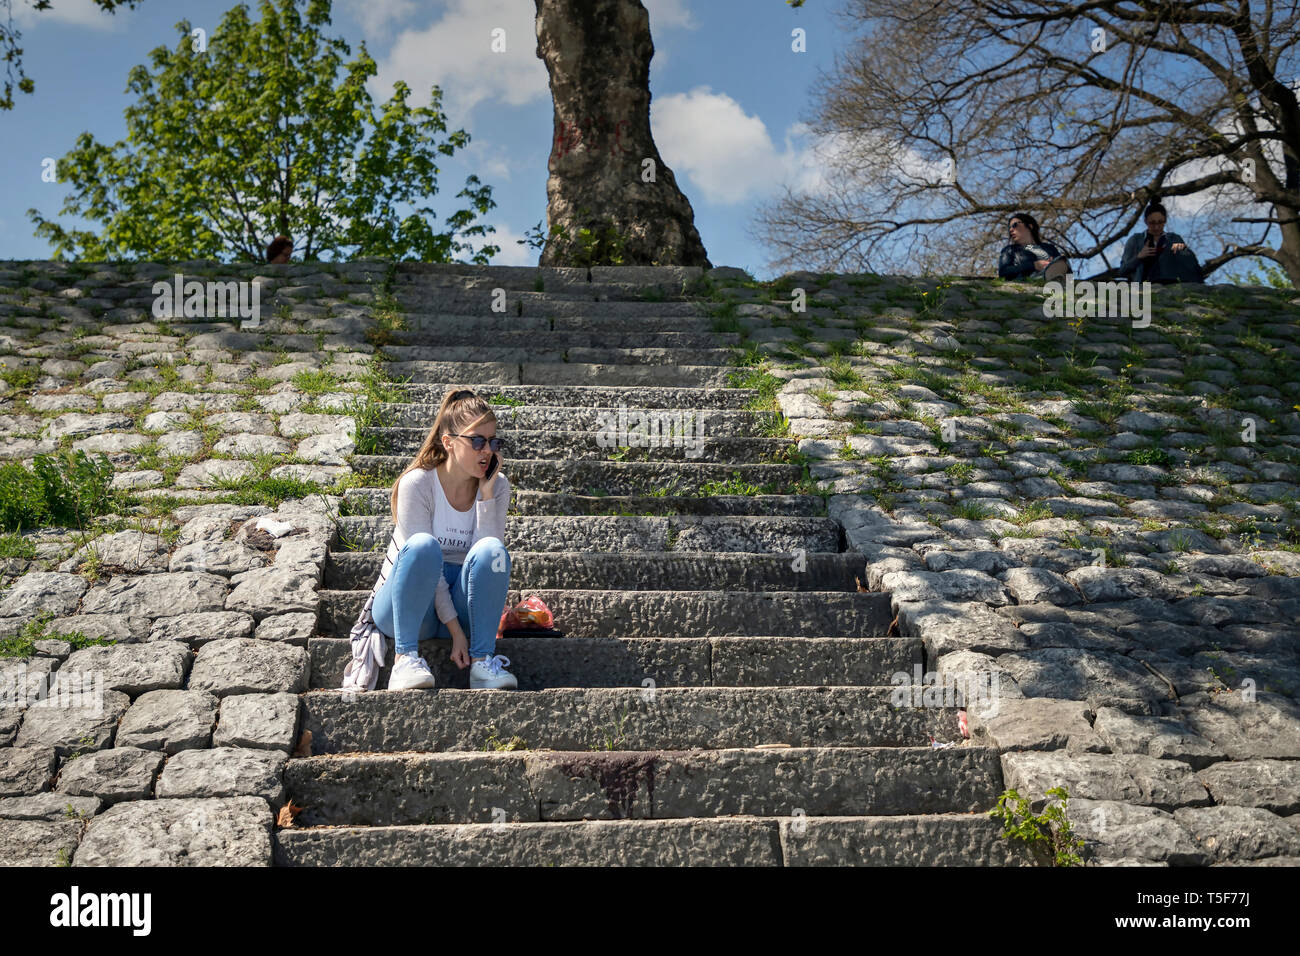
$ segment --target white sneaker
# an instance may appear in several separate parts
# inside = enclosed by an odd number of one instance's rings
[[[469,682],[471,689],[516,689],[518,685],[516,677],[503,669],[511,663],[508,658],[502,655],[494,655],[472,663]]]
[[[388,690],[426,689],[435,687],[435,678],[424,659],[420,655],[397,655],[389,680]]]

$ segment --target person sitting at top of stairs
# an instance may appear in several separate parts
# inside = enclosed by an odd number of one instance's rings
[[[1168,220],[1167,211],[1162,204],[1153,201],[1144,212],[1145,232],[1133,235],[1126,242],[1118,275],[1123,278],[1167,284],[1178,283],[1200,283],[1204,281],[1203,271],[1196,257],[1179,234],[1164,230]]]
[[[1060,278],[1069,272],[1068,260],[1055,245],[1041,240],[1038,221],[1031,215],[1020,211],[1010,218],[1008,229],[1010,242],[1000,251],[998,275],[1003,279]]]

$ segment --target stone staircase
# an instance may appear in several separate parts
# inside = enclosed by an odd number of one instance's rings
[[[294,826],[275,831],[278,865],[512,864],[605,865],[999,864],[1024,861],[987,813],[1004,787],[998,749],[963,743],[956,707],[894,706],[891,675],[929,669],[921,639],[890,636],[890,595],[858,591],[866,559],[845,549],[843,532],[792,460],[793,440],[772,435],[775,412],[753,409],[756,391],[729,387],[740,336],[709,316],[709,303],[681,298],[683,270],[544,270],[503,269],[455,271],[414,266],[400,269],[395,293],[407,325],[384,350],[402,394],[368,435],[377,454],[355,456],[352,466],[374,480],[350,492],[327,558],[318,633],[309,643],[311,689],[301,697],[301,729],[311,732],[311,755],[291,758],[283,773],[287,797],[302,809]],[[564,638],[505,638],[497,644],[521,682],[515,692],[471,690],[441,641],[421,645],[439,680],[433,691],[387,692],[387,667],[374,694],[346,695],[337,689],[350,653],[346,635],[379,571],[389,532],[388,488],[425,436],[445,388],[465,385],[489,394],[508,445],[502,469],[515,488],[506,542],[512,556],[511,603],[534,592],[553,610]],[[706,443],[698,456],[681,443],[622,451],[597,442],[602,422],[617,421],[620,408],[702,416]]]

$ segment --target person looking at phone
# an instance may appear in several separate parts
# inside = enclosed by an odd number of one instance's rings
[[[1055,245],[1041,240],[1038,222],[1031,214],[1021,212],[1014,215],[1009,219],[1008,232],[1009,243],[1000,252],[998,273],[1001,278],[1008,279],[1041,278],[1059,278],[1069,272],[1068,261]]]
[[[1164,206],[1153,201],[1144,212],[1145,232],[1136,234],[1127,240],[1118,273],[1121,277],[1139,281],[1166,283],[1183,282],[1202,282],[1203,278],[1198,261],[1181,236],[1176,233],[1166,231],[1168,216]]]
[[[511,488],[499,465],[504,441],[496,436],[497,419],[487,401],[469,389],[450,389],[444,397],[426,438],[412,461],[394,483],[390,501],[395,527],[379,578],[353,631],[372,623],[395,642],[396,657],[388,687],[393,690],[434,687],[435,677],[418,651],[418,641],[434,638],[452,639],[451,659],[462,669],[470,667],[470,688],[517,688],[517,678],[505,669],[510,659],[495,653],[496,632],[506,603],[511,559],[503,543]]]

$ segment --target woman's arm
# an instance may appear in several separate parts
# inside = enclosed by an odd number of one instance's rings
[[[1121,264],[1117,272],[1121,276],[1129,277],[1135,272],[1140,262],[1137,256],[1142,239],[1141,233],[1129,238],[1126,242],[1123,253]]]
[[[421,469],[413,469],[404,474],[399,481],[396,499],[396,526],[404,541],[414,534],[422,532],[433,534],[433,501],[426,478],[432,473]]]
[[[998,273],[1001,278],[1008,279],[1017,279],[1033,273],[1032,261],[1026,259],[1023,247],[1014,244],[1010,244],[1003,248],[1000,255]]]
[[[397,498],[397,524],[405,540],[415,533],[434,534],[434,498],[429,480],[438,480],[435,470],[414,469],[405,474],[399,483]],[[449,586],[444,576],[440,574],[435,583],[435,607],[439,620],[444,623],[457,617]]]

